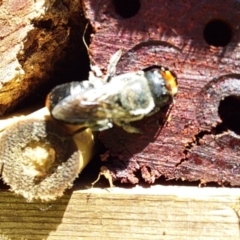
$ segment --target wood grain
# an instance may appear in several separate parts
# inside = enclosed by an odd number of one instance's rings
[[[59,1],[43,0],[35,2],[30,0],[12,0],[10,1],[0,1],[0,30],[1,28],[0,56],[0,116],[11,111],[25,99],[30,95],[36,101],[43,101],[44,97],[57,82],[65,82],[71,80],[68,78],[76,78],[76,71],[80,72],[80,75],[87,75],[88,69],[88,62],[85,47],[82,42],[82,33],[86,23],[82,11],[81,1],[75,0],[63,2]],[[79,65],[84,66],[85,70],[79,71]],[[62,61],[64,56],[65,62]]]
[[[204,188],[188,187],[166,186],[153,186],[147,189],[137,186],[130,189],[116,188],[109,190],[97,188],[83,190],[81,186],[75,186],[75,191],[66,193],[63,198],[51,203],[28,203],[23,199],[7,191],[1,191],[0,198],[0,234],[7,239],[47,239],[49,240],[62,239],[135,239],[141,240],[147,239],[154,240],[165,239],[163,240],[196,239],[205,240],[214,239],[223,240],[227,239],[234,240],[239,239],[240,235],[239,230],[239,211],[240,207],[239,198],[239,191],[236,189],[218,188]]]
[[[0,68],[0,116],[4,114],[7,110],[11,109],[15,106],[34,89],[42,83],[48,78],[54,63],[59,59],[62,54],[62,48],[66,45],[69,34],[69,28],[65,27],[68,15],[68,11],[61,4],[57,5],[47,0],[40,1],[37,3],[28,0],[18,1],[13,0],[11,1],[3,1],[0,6],[1,30],[0,55],[1,55]]]
[[[92,38],[89,52],[91,61],[105,70],[111,55],[119,49],[123,49],[123,55],[117,67],[117,74],[138,70],[154,65],[158,65],[168,68],[178,77],[179,91],[175,99],[175,104],[153,116],[145,119],[135,124],[143,133],[142,135],[136,134],[127,134],[121,129],[115,128],[100,134],[100,139],[109,151],[107,166],[116,180],[137,184],[142,177],[149,185],[161,176],[170,179],[179,179],[191,181],[210,182],[216,182],[222,185],[228,184],[240,187],[239,146],[239,102],[240,76],[239,51],[240,31],[238,25],[240,18],[238,11],[240,7],[239,1],[205,1],[183,0],[176,3],[159,0],[140,1],[127,1],[121,6],[116,1],[100,0],[84,0],[84,9],[96,33]],[[133,6],[140,2],[139,10],[130,17],[124,17],[123,12]],[[227,36],[229,40],[223,44],[215,42]],[[209,26],[213,26],[209,32],[205,34]],[[226,104],[230,98],[230,104]]]
[[[26,198],[26,201],[39,200],[45,201],[52,200],[62,196],[65,190],[71,187],[73,182],[89,162],[92,158],[95,152],[95,139],[91,129],[86,129],[80,132],[76,133],[76,127],[60,124],[52,119],[48,109],[45,107],[33,112],[29,109],[21,112],[10,117],[0,119],[0,161],[1,177],[3,181],[10,186],[12,191]],[[37,177],[41,175],[41,180]]]

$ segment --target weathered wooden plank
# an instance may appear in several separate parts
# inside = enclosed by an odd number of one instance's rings
[[[203,240],[214,239],[239,239],[239,212],[240,206],[238,189],[220,188],[207,188],[168,186],[152,186],[148,188],[137,186],[130,189],[120,188],[114,188],[109,190],[97,188],[91,189],[83,189],[81,184],[77,184],[73,192],[70,191],[61,198],[54,202],[48,203],[28,203],[22,198],[16,196],[12,193],[2,190],[0,194],[0,233],[7,238],[14,239],[103,239],[165,239],[169,240],[180,239],[199,239]]]

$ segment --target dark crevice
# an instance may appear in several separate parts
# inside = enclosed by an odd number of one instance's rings
[[[197,145],[201,145],[201,141],[204,136],[207,135],[212,134],[212,131],[208,132],[210,131],[200,131],[199,133],[194,136],[194,140],[192,142],[188,142],[183,152],[185,156],[185,157],[180,160],[176,165],[175,168],[176,168],[182,164],[184,162],[189,160],[187,156],[187,155],[192,148]],[[213,131],[215,129],[214,127]]]
[[[193,141],[188,143],[183,152],[185,156],[185,157],[181,159],[179,163],[175,166],[177,167],[183,163],[183,162],[188,160],[187,155],[191,149],[195,146],[197,146],[201,145],[201,141],[205,135],[215,135],[213,136],[219,135],[229,130],[234,132],[235,134],[240,135],[240,97],[238,96],[228,96],[221,100],[219,105],[218,112],[220,118],[222,122],[218,124],[209,131],[200,131],[196,136],[195,134],[194,139]]]
[[[222,134],[222,133],[227,131],[228,129],[225,125],[224,123],[221,123],[219,124],[214,128],[211,130],[211,134],[216,135]]]
[[[196,145],[201,145],[201,141],[204,136],[207,135],[212,134],[212,131],[208,132],[210,131],[200,131],[199,133],[194,136],[194,140],[193,141],[188,143],[184,151],[184,153],[186,153],[187,154],[192,147]]]
[[[202,139],[207,135],[217,135],[221,134],[226,131],[228,130],[224,124],[222,122],[215,127],[210,130],[212,131],[201,131],[197,134],[194,136],[194,140],[191,142],[187,143],[187,144],[183,152],[185,156],[185,157],[180,160],[179,163],[176,164],[176,168],[184,162],[189,160],[187,156],[187,155],[191,149],[195,146],[200,146],[201,144]]]
[[[53,23],[52,19],[47,19],[49,20],[45,20],[35,21],[37,20],[33,21],[34,28],[35,27],[41,29],[43,29],[47,31],[51,31],[53,28]]]
[[[46,97],[53,87],[65,83],[73,81],[79,81],[83,80],[88,79],[88,75],[90,68],[89,58],[86,47],[82,43],[84,24],[86,23],[77,24],[81,21],[81,16],[74,16],[69,20],[67,28],[68,27],[71,29],[66,46],[62,50],[62,56],[56,61],[52,67],[52,71],[49,76],[49,80],[46,80],[46,83],[41,84],[36,88],[33,87],[29,96],[25,96],[25,99],[19,103],[15,110],[16,111],[20,110],[26,107],[30,101],[32,105],[36,105],[40,104],[41,108],[44,106]],[[22,66],[27,60],[31,58],[40,48],[37,36],[37,31],[33,30],[28,34],[28,38],[25,43],[24,50],[24,54],[19,54],[18,59]],[[47,29],[52,31],[55,27],[52,21],[44,20],[39,21],[35,21],[32,23],[45,31]],[[90,36],[92,32],[92,28],[89,26],[84,36],[86,42],[89,44],[90,40]]]

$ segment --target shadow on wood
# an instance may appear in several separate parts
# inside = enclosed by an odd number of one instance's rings
[[[1,211],[0,216],[0,239],[3,235],[6,239],[33,239],[38,240],[47,239],[50,233],[56,231],[63,220],[69,201],[71,197],[71,194],[63,195],[65,196],[57,201],[45,203],[40,202],[28,203],[24,198],[14,195],[13,193],[1,191],[0,198]]]

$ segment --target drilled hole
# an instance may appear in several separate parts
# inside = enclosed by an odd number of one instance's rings
[[[223,100],[220,103],[218,111],[220,117],[222,121],[222,125],[226,128],[230,130],[235,132],[236,134],[240,134],[240,97],[234,96],[230,96],[228,97],[227,97]]]
[[[213,20],[206,24],[203,34],[205,41],[210,45],[216,46],[217,47],[221,47],[225,46],[231,41],[232,35],[232,30],[229,24],[226,22],[222,20]]]
[[[140,8],[141,4],[140,5],[140,0],[113,0],[113,5],[114,3],[116,13],[120,15],[121,17],[126,18],[130,18],[136,15],[138,12]]]

